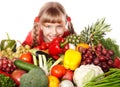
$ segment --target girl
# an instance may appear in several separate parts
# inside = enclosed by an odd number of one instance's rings
[[[68,17],[68,15],[66,13],[64,8],[60,3],[56,2],[47,2],[40,10],[40,11],[38,15],[35,19],[34,21],[34,25],[32,31],[30,31],[24,42],[21,44],[26,45],[30,45],[32,47],[40,46],[43,42],[49,43],[50,42],[55,38],[58,37],[64,37],[70,34],[76,33],[75,32],[72,25],[70,17]]]

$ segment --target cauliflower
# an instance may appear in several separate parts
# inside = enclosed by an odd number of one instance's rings
[[[79,68],[75,69],[73,77],[73,81],[76,85],[78,87],[82,87],[89,81],[94,77],[98,76],[99,74],[103,74],[104,73],[102,69],[98,66],[91,64],[87,64],[89,65],[81,65]]]

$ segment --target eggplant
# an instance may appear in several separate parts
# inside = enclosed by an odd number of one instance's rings
[[[41,54],[41,55],[45,55],[46,59],[48,60],[50,58],[52,58],[53,62],[54,60],[55,62],[54,57],[53,59],[52,56],[44,52],[44,51],[39,50],[37,51],[36,52],[36,57],[38,60],[38,55]]]

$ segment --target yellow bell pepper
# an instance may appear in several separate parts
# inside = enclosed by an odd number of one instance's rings
[[[72,49],[68,49],[65,53],[64,60],[63,59],[63,64],[66,69],[74,70],[79,66],[81,62],[81,57],[82,59],[81,54],[81,53],[77,51]]]

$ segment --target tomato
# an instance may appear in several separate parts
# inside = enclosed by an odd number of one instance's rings
[[[31,53],[29,52],[25,53],[23,53],[20,57],[20,59],[29,63],[33,63],[33,58]]]
[[[66,72],[66,70],[64,66],[58,64],[58,65],[53,66],[51,69],[51,75],[58,77],[56,78],[61,78]]]

